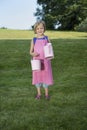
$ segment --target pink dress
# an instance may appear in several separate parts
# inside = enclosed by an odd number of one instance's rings
[[[32,84],[44,83],[48,85],[52,85],[53,83],[53,78],[52,74],[51,61],[45,58],[44,55],[44,50],[43,49],[44,47],[48,42],[47,36],[42,37],[44,38],[35,38],[34,51],[35,52],[39,53],[39,56],[32,58],[35,59],[40,59],[41,61],[41,70],[37,71],[34,70],[32,74],[32,78],[33,76],[32,80]]]

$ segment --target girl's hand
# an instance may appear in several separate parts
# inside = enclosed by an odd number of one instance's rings
[[[40,55],[36,52],[35,52],[31,55],[34,57],[36,57]]]

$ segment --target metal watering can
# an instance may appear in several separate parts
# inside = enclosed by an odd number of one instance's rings
[[[45,58],[52,59],[54,58],[54,54],[53,50],[52,43],[47,43],[44,47],[44,52]]]
[[[34,59],[36,60],[32,59],[31,62],[31,66],[32,70],[41,70],[41,62],[42,61],[38,60]]]

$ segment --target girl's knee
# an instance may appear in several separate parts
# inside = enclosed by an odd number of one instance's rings
[[[48,85],[43,83],[43,88],[48,88]]]

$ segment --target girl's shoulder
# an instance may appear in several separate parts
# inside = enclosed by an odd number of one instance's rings
[[[33,43],[35,44],[37,37],[33,37]]]
[[[49,41],[49,40],[48,36],[45,36],[45,38],[47,41],[48,43]]]
[[[48,40],[48,36],[44,36],[44,38]]]

